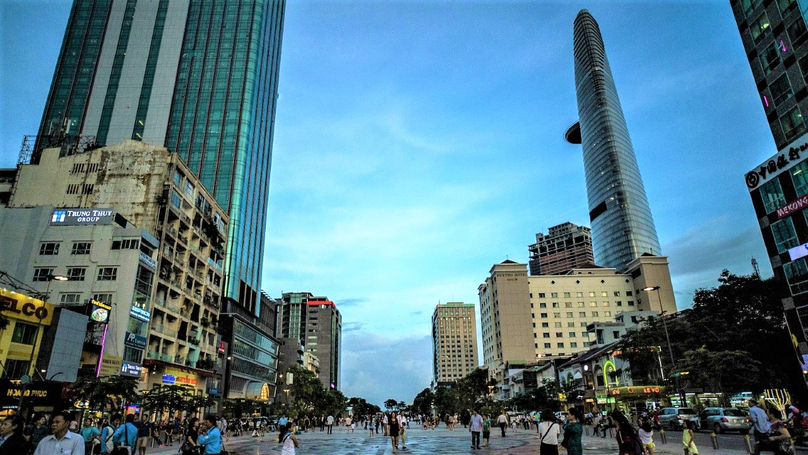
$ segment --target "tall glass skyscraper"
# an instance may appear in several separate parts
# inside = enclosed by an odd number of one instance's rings
[[[566,139],[571,143],[583,145],[583,151],[595,262],[599,265],[625,271],[629,262],[645,253],[660,255],[660,246],[638,166],[606,54],[598,24],[587,10],[581,10],[574,22],[574,47],[575,77],[579,116],[579,121],[566,132]]]
[[[224,263],[225,295],[258,314],[262,263],[284,14],[286,0],[75,0],[40,128],[37,150],[46,144],[45,137],[59,134],[95,136],[101,146],[131,139],[162,145],[179,154],[231,217]],[[32,160],[38,161],[38,150]]]

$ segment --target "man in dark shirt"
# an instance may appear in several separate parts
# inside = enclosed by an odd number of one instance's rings
[[[148,442],[152,435],[152,424],[149,420],[149,416],[146,412],[141,415],[141,420],[137,423],[138,432],[136,444],[136,448],[139,454],[140,455],[145,455],[146,450]]]

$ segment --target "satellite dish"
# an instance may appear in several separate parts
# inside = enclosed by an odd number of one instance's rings
[[[29,384],[31,381],[31,377],[27,375],[22,375],[20,379],[20,383],[23,384]]]

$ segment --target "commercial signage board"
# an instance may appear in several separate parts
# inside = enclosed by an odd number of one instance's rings
[[[745,176],[745,181],[750,192],[755,190],[760,186],[805,160],[808,147],[808,133],[807,133],[777,152],[777,154],[750,171]]]
[[[125,361],[121,364],[121,375],[123,376],[139,378],[143,367],[141,365]]]
[[[199,379],[195,375],[191,374],[185,370],[174,368],[168,367],[165,371],[163,378],[164,384],[167,378],[172,381],[172,384],[180,385],[184,385],[196,387],[199,383]]]
[[[99,301],[91,300],[90,302],[92,305],[91,311],[90,318],[93,322],[101,323],[105,324],[109,322],[111,306]]]
[[[45,303],[41,300],[35,299],[23,294],[0,288],[0,312],[7,317],[34,323],[40,323],[44,325],[51,325],[53,310],[53,305]]]
[[[162,383],[165,384],[171,385],[175,384],[176,380],[176,377],[172,375],[166,374],[165,373],[162,377]]]
[[[123,357],[110,355],[104,353],[99,371],[99,377],[113,376],[117,374],[121,370]]]
[[[149,311],[136,306],[133,306],[130,311],[130,316],[135,318],[144,322],[150,322],[150,313]]]
[[[89,225],[107,225],[112,224],[114,213],[111,208],[77,208],[75,209],[57,209],[53,211],[50,224],[53,226],[66,226]]]
[[[805,195],[793,201],[788,203],[784,206],[777,208],[776,211],[779,220],[783,218],[808,207],[808,195]]]
[[[147,345],[147,338],[137,334],[126,332],[126,335],[124,344],[127,346],[132,347],[136,349],[145,349]]]
[[[25,385],[24,390],[22,384],[18,381],[0,380],[0,396],[3,404],[11,403],[15,404],[19,402],[20,397],[23,397],[26,404],[40,405],[44,405],[56,403],[61,397],[63,387],[61,383],[45,382],[33,382]]]
[[[790,260],[792,261],[808,256],[808,243],[807,243],[788,249]]]

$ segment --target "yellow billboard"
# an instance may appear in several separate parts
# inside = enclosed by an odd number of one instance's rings
[[[0,313],[8,318],[46,325],[50,325],[53,317],[54,306],[50,304],[23,294],[5,289],[0,289]]]

